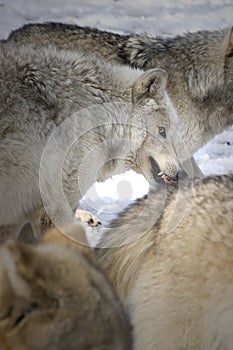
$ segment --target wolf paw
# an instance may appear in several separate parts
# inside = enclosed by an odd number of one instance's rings
[[[95,216],[89,212],[81,209],[77,209],[75,213],[75,218],[81,221],[82,222],[86,222],[89,226],[94,227],[101,225],[101,221]]]

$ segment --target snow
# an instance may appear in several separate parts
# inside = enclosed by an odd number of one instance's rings
[[[89,0],[0,0],[0,36],[5,39],[11,31],[26,23],[35,22],[55,21],[64,22],[85,26],[85,25],[118,32],[147,32],[151,34],[169,35],[202,29],[215,29],[233,25],[233,0],[195,0],[181,0],[177,1],[169,0],[137,0],[133,1],[127,0],[103,0],[99,1]],[[140,197],[148,191],[148,183],[143,177],[130,171],[123,175],[114,177],[101,184],[94,184],[82,200],[82,207],[90,207],[94,213],[97,213],[104,224],[116,216],[119,209],[131,203],[135,198]],[[233,171],[233,127],[231,129],[217,136],[195,154],[195,158],[205,175],[216,174],[225,174]]]
[[[6,37],[11,30],[16,28],[25,23],[40,21],[62,21],[81,25],[96,26],[100,28],[122,32],[137,31],[145,31],[153,33],[160,33],[172,34],[189,30],[194,30],[208,28],[218,28],[227,25],[232,25],[232,13],[233,5],[232,0],[198,0],[194,1],[190,0],[180,0],[176,1],[170,0],[138,0],[134,1],[128,0],[103,0],[99,1],[89,0],[69,0],[65,1],[57,0],[1,0],[0,5],[0,31],[2,37]]]

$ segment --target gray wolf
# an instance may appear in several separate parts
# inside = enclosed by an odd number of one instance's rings
[[[157,173],[161,171],[166,182],[176,181],[180,167],[173,144],[176,134],[176,113],[165,91],[167,76],[165,71],[156,69],[145,72],[124,66],[113,66],[100,60],[94,55],[48,47],[38,50],[25,46],[18,47],[3,42],[0,46],[0,62],[1,68],[0,83],[1,87],[0,104],[0,113],[1,117],[0,132],[1,139],[0,146],[1,167],[0,172],[0,195],[3,200],[0,209],[0,224],[7,228],[8,236],[12,235],[17,236],[23,226],[29,222],[33,229],[34,236],[39,237],[42,231],[41,218],[46,210],[51,222],[59,227],[73,221],[73,212],[82,196],[95,181],[102,181],[115,173],[120,173],[130,168],[143,173],[152,185],[156,183]],[[156,172],[151,165],[152,158],[158,166]]]
[[[89,52],[93,51],[105,59],[115,63],[127,64],[142,69],[160,68],[168,71],[168,92],[182,122],[180,137],[186,144],[190,155],[203,146],[217,134],[231,126],[233,122],[233,84],[232,80],[233,64],[233,32],[231,28],[210,31],[204,30],[171,37],[151,36],[144,34],[132,34],[121,35],[88,27],[84,28],[78,26],[59,23],[36,23],[23,26],[10,34],[8,40],[15,43],[29,43],[36,47],[52,43],[60,47],[76,49],[81,48]],[[193,161],[194,168],[198,171]]]
[[[105,271],[129,315],[133,328],[134,341],[136,350],[142,349],[149,350],[177,350],[184,349],[189,350],[232,349],[233,339],[233,309],[232,305],[233,291],[233,260],[232,256],[233,242],[233,222],[232,218],[233,210],[233,175],[211,177],[185,184],[179,191],[158,186],[156,191],[149,192],[148,197],[139,200],[124,212],[119,217],[105,234],[97,248],[98,262]],[[170,233],[166,231],[172,216],[177,215],[182,210],[186,212],[183,218]],[[185,209],[183,199],[188,196],[191,200]]]
[[[35,245],[27,245],[14,240],[9,240],[0,247],[0,344],[1,350],[65,350],[83,350],[96,349],[127,350],[131,349],[131,328],[117,297],[104,274],[98,265],[93,251],[88,247],[84,231],[79,225],[73,225],[64,229],[66,236],[54,228],[44,235],[42,241]]]

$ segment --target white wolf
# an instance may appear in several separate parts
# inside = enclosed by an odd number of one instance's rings
[[[51,47],[38,50],[25,46],[18,47],[8,44],[0,43],[0,63],[1,67],[0,84],[1,88],[0,103],[1,122],[0,127],[0,194],[2,201],[0,211],[0,223],[7,226],[8,233],[17,236],[24,224],[30,221],[35,236],[39,236],[41,232],[40,222],[44,205],[53,223],[63,225],[72,220],[73,210],[84,193],[97,180],[103,180],[115,173],[124,171],[130,168],[143,173],[150,182],[154,183],[158,170],[153,170],[151,160],[155,161],[167,182],[176,181],[179,165],[174,154],[173,141],[176,135],[176,116],[165,90],[167,76],[164,71],[155,69],[145,72],[122,66],[113,66],[100,60],[95,56],[82,53],[61,50]]]

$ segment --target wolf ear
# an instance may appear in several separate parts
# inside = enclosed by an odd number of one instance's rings
[[[228,36],[227,41],[226,49],[225,53],[227,58],[232,57],[233,57],[233,27],[232,27]]]
[[[133,85],[132,90],[133,102],[139,102],[145,99],[146,98],[162,98],[166,87],[167,79],[167,74],[164,70],[158,69],[151,69],[142,74],[135,82]]]
[[[16,322],[22,318],[31,301],[31,288],[28,279],[36,278],[32,273],[32,267],[35,263],[33,257],[33,252],[31,248],[16,241],[9,241],[3,245],[0,250],[0,324],[11,328],[18,323]]]
[[[57,99],[52,86],[52,83],[46,73],[33,66],[26,65],[22,70],[22,77],[23,83],[26,88],[26,91],[29,90],[30,97],[41,102],[45,103],[48,108],[53,108],[57,107]]]
[[[10,286],[13,292],[16,291],[17,295],[25,296],[29,293],[29,289],[27,281],[31,279],[35,278],[35,271],[37,264],[36,254],[32,247],[23,244],[17,241],[8,241],[3,246],[0,251],[1,256],[0,259],[0,271],[1,291],[3,286],[8,284],[3,283],[2,279],[7,279]]]
[[[27,310],[33,307],[33,300],[32,296],[33,282],[38,276],[34,273],[38,267],[39,263],[36,258],[36,254],[33,248],[15,241],[9,241],[3,245],[0,250],[0,324],[11,328],[19,322],[24,316]]]

